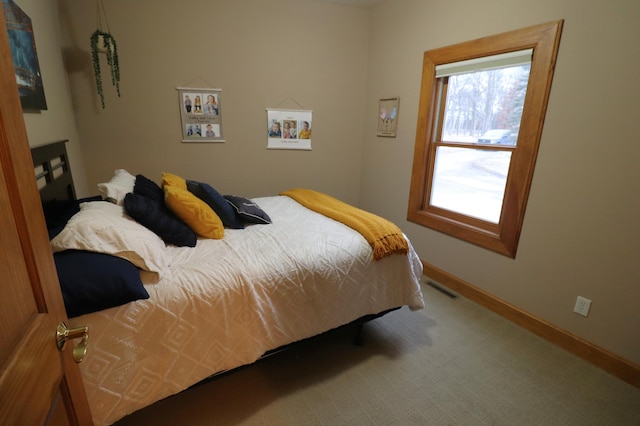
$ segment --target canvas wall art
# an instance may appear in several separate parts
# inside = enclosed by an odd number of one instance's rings
[[[31,18],[12,0],[2,0],[3,11],[6,23],[10,46],[21,103],[23,110],[46,110],[47,106],[37,53]]]

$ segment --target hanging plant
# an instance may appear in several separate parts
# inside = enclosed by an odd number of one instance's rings
[[[110,68],[112,84],[116,89],[118,97],[120,97],[120,91],[119,87],[120,75],[118,56],[117,45],[113,36],[109,33],[98,29],[92,34],[90,39],[91,43],[91,52],[93,69],[97,92],[100,97],[102,109],[105,108],[104,94],[102,82],[100,59],[99,54],[102,49],[106,54],[107,64]]]

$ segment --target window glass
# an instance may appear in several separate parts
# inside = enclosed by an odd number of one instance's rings
[[[516,145],[529,76],[530,65],[475,72],[445,77],[448,81],[442,140],[449,141],[476,142],[486,144]]]
[[[468,72],[439,78],[439,85],[447,84],[447,90],[440,90],[440,97],[446,96],[441,141],[475,145],[471,147],[437,146],[430,200],[430,205],[497,224],[500,220],[511,155],[510,151],[487,149],[481,149],[476,145],[516,146],[530,69],[530,64],[522,66],[507,67],[485,71]]]
[[[445,209],[494,223],[499,222],[510,161],[511,152],[505,151],[493,151],[440,146],[437,151],[430,205]]]

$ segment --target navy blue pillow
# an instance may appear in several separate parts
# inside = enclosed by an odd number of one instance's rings
[[[194,231],[176,217],[173,214],[164,204],[157,203],[153,200],[134,193],[128,193],[124,199],[124,208],[126,213],[138,222],[155,233],[166,243],[181,246],[195,247],[197,240],[197,236]]]
[[[52,239],[62,231],[70,218],[80,210],[79,205],[84,202],[101,201],[102,197],[99,195],[96,196],[88,197],[77,200],[67,200],[61,201],[55,200],[47,202],[42,205],[49,236],[49,239]]]
[[[187,188],[190,192],[210,206],[220,218],[225,227],[233,229],[244,229],[244,222],[236,214],[234,209],[218,191],[208,184],[191,180],[187,180]]]
[[[148,178],[140,174],[137,174],[134,186],[133,193],[140,195],[153,200],[159,203],[164,204],[164,192],[162,188],[156,183]]]
[[[131,301],[150,298],[143,285],[137,267],[125,259],[101,253],[71,250],[67,250],[53,254],[66,310],[68,317],[73,317],[125,304]]]
[[[265,212],[253,201],[243,197],[231,195],[225,195],[224,197],[231,206],[235,209],[236,213],[245,223],[260,224],[270,224],[271,220],[267,213]]]

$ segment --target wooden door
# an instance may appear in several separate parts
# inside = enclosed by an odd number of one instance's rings
[[[0,12],[0,425],[91,425],[92,421],[78,366],[73,361],[71,351],[76,342],[70,341],[62,352],[58,351],[55,339],[56,326],[62,321],[67,321],[39,198],[11,57],[4,17]]]

